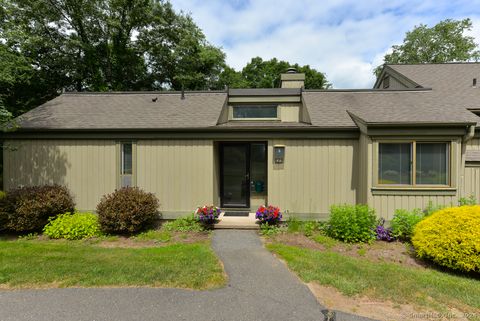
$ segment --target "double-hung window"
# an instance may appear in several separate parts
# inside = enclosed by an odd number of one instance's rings
[[[378,185],[395,185],[416,187],[431,186],[450,186],[450,142],[435,142],[411,141],[409,142],[379,142],[378,147]]]

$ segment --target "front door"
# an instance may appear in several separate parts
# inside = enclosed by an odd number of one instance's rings
[[[221,207],[246,208],[250,208],[250,143],[228,143],[221,143],[220,148],[221,174]]]

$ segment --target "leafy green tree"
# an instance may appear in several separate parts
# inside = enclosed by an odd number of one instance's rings
[[[13,82],[11,91],[4,95],[5,106],[17,115],[55,96],[62,89],[84,91],[172,89],[209,89],[217,86],[219,76],[223,69],[225,57],[222,51],[208,42],[202,32],[188,15],[175,12],[170,3],[162,0],[2,0],[0,4],[0,38],[8,51],[24,58],[31,70],[27,81]]]
[[[312,68],[308,65],[302,66],[298,64],[294,64],[274,58],[266,61],[259,57],[255,57],[243,68],[241,72],[236,72],[230,68],[226,68],[223,74],[220,78],[224,84],[232,88],[274,88],[280,86],[280,74],[286,72],[288,68],[295,68],[298,72],[306,74],[305,88],[310,89],[322,89],[331,88],[331,84],[327,80],[325,74],[318,71]]]
[[[392,46],[392,52],[384,56],[384,62],[388,64],[405,64],[428,63],[442,63],[449,62],[478,60],[480,57],[480,52],[474,38],[470,36],[465,35],[465,32],[471,30],[472,24],[471,19],[455,20],[447,19],[442,21],[430,28],[426,25],[422,24],[415,26],[413,30],[406,33],[403,44]],[[377,75],[381,72],[382,66],[379,66],[374,70]]]

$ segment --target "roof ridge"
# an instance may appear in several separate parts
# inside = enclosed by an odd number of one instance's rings
[[[360,93],[391,93],[414,92],[428,92],[432,91],[432,88],[424,87],[420,88],[416,88],[394,89],[374,89],[376,88],[370,89],[308,89],[303,91],[306,93],[313,93],[317,92],[328,93],[339,93],[343,92]]]
[[[83,91],[81,92],[74,91],[70,92],[65,92],[60,95],[160,95],[181,95],[182,91],[108,91],[104,92],[98,91]],[[182,92],[185,94],[227,94],[227,92],[223,90],[213,90],[209,91],[201,90],[195,91],[197,90],[191,90]]]
[[[465,61],[461,62],[452,62],[432,63],[386,63],[383,65],[390,66],[417,66],[426,65],[424,66],[431,65],[444,65],[463,64],[479,64],[480,66],[480,62],[478,61]]]

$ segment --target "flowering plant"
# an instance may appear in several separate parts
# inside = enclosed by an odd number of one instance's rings
[[[256,219],[260,220],[261,223],[265,223],[274,224],[279,222],[282,218],[282,214],[279,208],[271,205],[267,206],[261,205],[258,209],[256,213]]]
[[[389,242],[394,241],[395,238],[394,237],[392,234],[392,230],[389,228],[385,228],[384,223],[385,225],[385,220],[382,218],[379,222],[375,230],[377,236],[377,240],[380,240]]]
[[[195,217],[201,222],[210,224],[214,222],[218,217],[221,213],[220,209],[212,205],[209,206],[205,205],[205,206],[197,208],[194,213]]]

